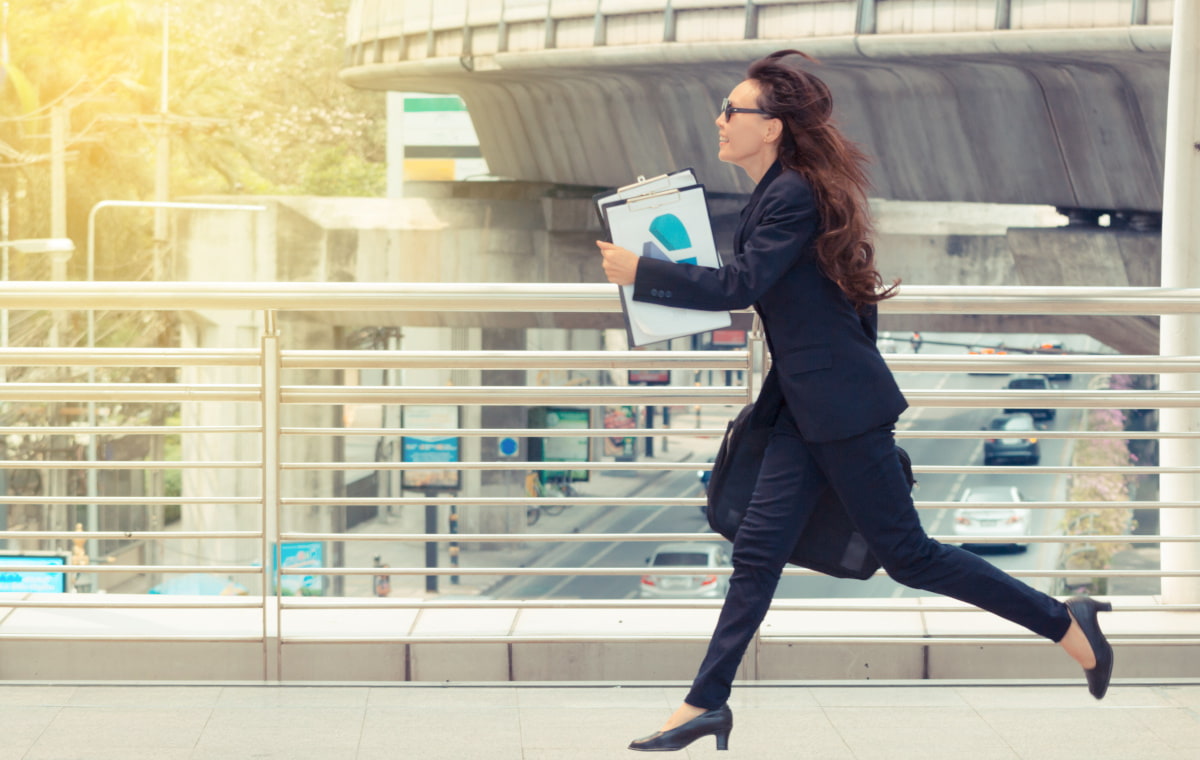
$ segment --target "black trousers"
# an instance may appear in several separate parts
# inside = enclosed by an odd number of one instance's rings
[[[816,495],[827,482],[833,487],[888,575],[907,586],[946,595],[990,611],[1056,642],[1065,635],[1071,620],[1064,604],[1012,577],[972,553],[930,539],[921,526],[895,450],[892,424],[849,439],[818,443],[804,441],[785,406],[772,432],[753,497],[734,541],[733,568],[729,589],[707,652],[686,701],[695,706],[713,710],[725,703],[744,652],[767,612],[783,567],[812,511]]]

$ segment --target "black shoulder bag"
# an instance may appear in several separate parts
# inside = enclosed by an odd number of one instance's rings
[[[714,462],[708,489],[706,517],[714,531],[732,542],[753,494],[770,432],[783,402],[777,380],[769,373],[757,401],[744,407],[729,425]],[[881,566],[833,490],[827,485],[818,497],[818,502],[790,557],[791,563],[839,578],[867,579],[872,576]],[[897,453],[910,487],[915,483],[909,456],[904,449],[897,447]]]

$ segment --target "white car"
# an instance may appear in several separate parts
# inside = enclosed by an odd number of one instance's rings
[[[1017,539],[1030,535],[1030,509],[1019,507],[972,507],[966,506],[954,510],[954,534],[961,537],[1009,537]],[[959,502],[968,504],[984,502],[1021,504],[1025,501],[1019,490],[1010,486],[978,486],[965,490]],[[969,540],[962,543],[964,547],[995,547],[1006,545],[993,543],[973,544]],[[1014,540],[1009,547],[1016,551],[1024,551],[1027,547],[1024,543]]]
[[[725,546],[717,544],[681,543],[660,544],[646,562],[653,570],[640,578],[638,597],[643,598],[723,598],[728,590],[729,574],[697,574],[677,575],[670,572],[672,568],[725,568],[731,566]]]

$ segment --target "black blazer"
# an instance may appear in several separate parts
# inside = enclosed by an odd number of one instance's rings
[[[819,271],[814,243],[821,223],[810,184],[800,175],[776,162],[761,179],[743,213],[735,235],[733,262],[719,269],[640,258],[632,297],[636,300],[702,310],[732,310],[753,306],[761,317],[773,363],[770,379],[780,383],[784,399],[804,439],[817,442],[850,438],[878,426],[894,423],[908,405],[876,346],[876,310],[872,307],[860,314],[838,286]]]

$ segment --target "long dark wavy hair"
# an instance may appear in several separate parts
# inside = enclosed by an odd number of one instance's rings
[[[751,64],[746,77],[759,85],[758,107],[783,123],[778,157],[782,165],[800,173],[813,187],[822,225],[815,244],[820,271],[836,283],[858,309],[895,296],[899,279],[884,289],[882,277],[876,268],[872,225],[867,200],[869,181],[865,168],[868,158],[859,146],[845,137],[832,120],[833,103],[830,91],[822,80],[798,67],[785,63],[784,59],[795,55],[817,64],[815,59],[797,50],[779,50]]]

